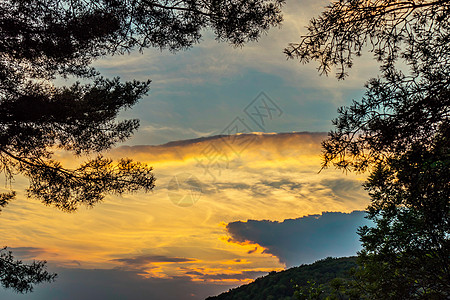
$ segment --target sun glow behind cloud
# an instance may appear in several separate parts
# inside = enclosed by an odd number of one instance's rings
[[[26,199],[22,194],[2,212],[1,231],[9,233],[2,238],[4,243],[12,247],[32,247],[39,250],[30,254],[33,258],[45,259],[59,266],[89,268],[116,268],[135,272],[145,277],[166,278],[190,277],[192,281],[223,283],[245,283],[272,270],[281,270],[286,266],[263,247],[253,242],[235,242],[227,232],[227,224],[248,219],[277,221],[330,211],[348,212],[364,209],[367,204],[367,198],[360,187],[363,178],[333,170],[325,170],[320,173],[320,142],[326,134],[312,133],[287,133],[283,134],[250,134],[235,136],[231,148],[228,140],[219,137],[175,142],[159,146],[122,146],[106,154],[112,158],[129,157],[152,165],[157,179],[155,190],[148,194],[139,193],[117,197],[111,196],[93,209],[81,208],[77,213],[67,214],[45,206],[32,199]],[[59,155],[63,162],[73,164],[71,155]],[[25,182],[18,180],[15,185],[20,190],[25,190]],[[180,195],[189,201],[181,203],[174,199],[173,195]],[[205,162],[220,161],[206,168]],[[174,178],[182,182],[176,186],[172,185]],[[219,152],[204,151],[212,147]],[[194,188],[196,199],[190,198]]]

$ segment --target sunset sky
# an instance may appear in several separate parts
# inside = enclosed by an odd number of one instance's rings
[[[363,84],[378,72],[370,52],[357,60],[346,81],[339,81],[333,76],[318,76],[315,63],[303,65],[294,60],[287,60],[282,50],[290,42],[297,42],[309,19],[321,12],[328,1],[292,0],[285,5],[283,28],[271,30],[257,42],[237,48],[215,41],[211,32],[205,32],[203,41],[190,50],[174,54],[152,49],[98,60],[95,64],[106,77],[120,76],[123,80],[152,79],[151,92],[134,107],[122,113],[121,118],[139,118],[142,125],[134,137],[105,154],[111,158],[129,157],[152,165],[157,182],[153,192],[110,196],[92,209],[82,207],[75,213],[68,214],[25,197],[26,180],[18,176],[13,184],[19,196],[1,212],[0,228],[3,243],[20,259],[47,259],[49,270],[60,274],[56,282],[38,286],[33,294],[19,295],[0,289],[0,299],[202,299],[248,282],[273,270],[280,270],[326,257],[354,255],[359,248],[356,228],[366,222],[362,212],[368,204],[368,196],[361,186],[366,175],[344,174],[333,169],[321,170],[320,143],[332,127],[331,120],[337,115],[336,109],[363,95]],[[73,156],[58,152],[55,156],[68,166],[76,166]]]

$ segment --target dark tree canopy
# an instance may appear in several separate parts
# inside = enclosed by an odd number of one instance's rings
[[[183,0],[179,1],[159,0],[9,0],[0,2],[0,170],[9,182],[19,173],[29,179],[28,195],[65,211],[74,211],[81,205],[93,206],[108,194],[119,194],[141,190],[146,191],[153,189],[155,180],[150,166],[125,158],[115,162],[102,156],[101,152],[130,137],[139,125],[138,120],[117,121],[116,117],[120,111],[131,107],[149,91],[150,80],[143,82],[136,81],[122,82],[117,78],[106,79],[90,65],[95,59],[108,55],[117,55],[150,47],[175,51],[186,49],[200,41],[202,30],[211,29],[218,40],[237,46],[256,40],[270,28],[278,25],[282,22],[281,10],[284,0]],[[45,273],[43,264],[24,265],[3,251],[0,260],[0,282],[5,287],[11,287],[20,292],[30,291],[32,284],[53,279],[52,275]],[[76,156],[87,155],[87,161],[75,169],[68,169],[52,158],[55,150],[71,151]],[[0,191],[0,209],[13,200],[17,193],[8,187]],[[72,78],[82,81],[66,86],[56,85],[54,80]]]
[[[335,129],[323,143],[324,167],[333,166],[345,170],[360,172],[369,171],[370,175],[365,185],[372,200],[368,208],[368,218],[374,221],[376,227],[359,229],[363,248],[359,255],[360,269],[355,274],[363,294],[372,299],[445,299],[450,297],[450,140],[450,1],[341,0],[332,2],[320,17],[311,21],[308,28],[309,34],[303,37],[299,43],[290,45],[284,52],[290,57],[306,62],[317,59],[321,73],[328,73],[335,65],[338,69],[337,78],[343,79],[355,56],[361,55],[365,49],[372,50],[381,67],[379,76],[368,81],[364,97],[349,106],[340,109],[338,118],[333,121]]]

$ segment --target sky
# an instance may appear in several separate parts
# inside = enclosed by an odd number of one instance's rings
[[[188,50],[177,54],[151,49],[122,56],[107,57],[94,63],[104,76],[119,76],[124,80],[152,80],[150,93],[134,107],[122,113],[119,118],[139,118],[142,125],[133,138],[104,154],[112,158],[129,157],[149,164],[155,169],[156,187],[153,192],[110,196],[92,209],[81,208],[75,213],[67,214],[25,197],[26,180],[18,176],[13,184],[19,196],[1,212],[0,232],[3,243],[9,247],[17,257],[26,260],[47,259],[49,270],[59,274],[56,282],[38,286],[33,294],[19,295],[0,289],[0,299],[202,299],[248,282],[273,270],[277,271],[330,256],[336,257],[354,255],[360,248],[356,231],[358,226],[367,224],[363,211],[368,204],[369,198],[361,186],[365,178],[364,174],[347,174],[331,169],[321,170],[320,144],[332,127],[331,120],[337,116],[336,109],[362,96],[364,83],[378,72],[370,52],[358,59],[345,81],[339,81],[333,76],[318,76],[315,63],[304,65],[286,58],[282,51],[288,43],[298,41],[309,19],[317,15],[328,1],[292,0],[285,5],[283,27],[272,29],[257,42],[237,48],[215,41],[210,32],[205,32],[202,42]],[[80,160],[66,153],[55,153],[66,166],[75,166]]]

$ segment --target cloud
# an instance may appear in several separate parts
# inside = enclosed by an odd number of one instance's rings
[[[25,260],[31,259],[35,259],[41,255],[44,254],[48,253],[48,250],[42,248],[32,247],[8,247],[7,250],[12,252],[14,257],[18,259]]]
[[[198,131],[192,128],[180,127],[168,126],[153,124],[148,124],[148,122],[144,121],[144,124],[141,125],[139,129],[140,134],[145,135],[151,137],[151,141],[147,140],[146,143],[153,141],[165,141],[169,136],[173,139],[182,139],[187,136],[194,137],[199,137],[211,135],[215,132],[213,131]]]
[[[281,179],[272,181],[266,180],[264,180],[260,181],[261,184],[269,187],[275,189],[280,189],[295,190],[301,188],[301,184],[290,180],[288,179]]]
[[[204,30],[202,41],[187,52],[180,52],[175,55],[168,51],[161,51],[157,49],[146,49],[143,55],[137,51],[125,56],[106,57],[95,62],[96,66],[104,72],[115,73],[120,72],[124,78],[138,78],[142,80],[150,77],[158,92],[165,92],[159,87],[163,86],[168,93],[173,93],[173,89],[167,88],[179,85],[219,84],[230,77],[239,75],[244,68],[282,76],[284,80],[299,83],[294,79],[300,77],[308,86],[312,81],[323,85],[326,81],[329,88],[335,81],[333,77],[329,80],[314,80],[319,78],[314,63],[302,67],[297,61],[287,61],[283,50],[291,42],[300,42],[300,37],[306,33],[306,27],[310,19],[317,16],[330,1],[324,0],[302,0],[288,2],[283,9],[284,22],[280,28],[272,28],[256,42],[247,43],[244,47],[233,47],[226,43],[216,41],[213,30]],[[358,67],[362,69],[366,66],[362,65]]]
[[[260,221],[253,220],[232,222],[228,224],[226,228],[231,236],[231,241],[239,243],[248,242],[258,244],[266,249],[265,252],[272,254],[278,257],[280,261],[288,267],[305,263],[310,263],[316,260],[329,256],[339,257],[355,255],[360,248],[356,231],[359,226],[370,224],[364,217],[365,213],[362,211],[354,211],[350,213],[330,212],[324,212],[320,215],[311,215],[295,219],[288,219],[281,222],[264,220]]]
[[[193,259],[177,257],[170,257],[162,255],[141,255],[143,256],[139,256],[128,258],[124,258],[112,259],[112,261],[115,261],[120,262],[128,266],[138,267],[141,266],[145,266],[152,263],[178,263],[191,262],[196,261]]]
[[[254,247],[256,248],[247,251],[247,255],[248,254],[256,253],[258,249],[258,247]]]
[[[197,157],[197,159],[206,158],[212,158],[215,156],[227,157],[228,161],[239,158],[244,155],[253,160],[263,160],[272,161],[276,160],[297,159],[314,156],[316,160],[319,158],[321,141],[326,138],[327,134],[322,132],[290,132],[288,133],[248,133],[228,136],[218,135],[185,140],[173,141],[165,144],[153,146],[144,145],[134,146],[122,146],[110,151],[109,155],[116,157],[120,157],[127,156],[150,162],[155,162],[172,161],[170,162],[183,161],[191,158]],[[317,171],[321,168],[317,165]]]

